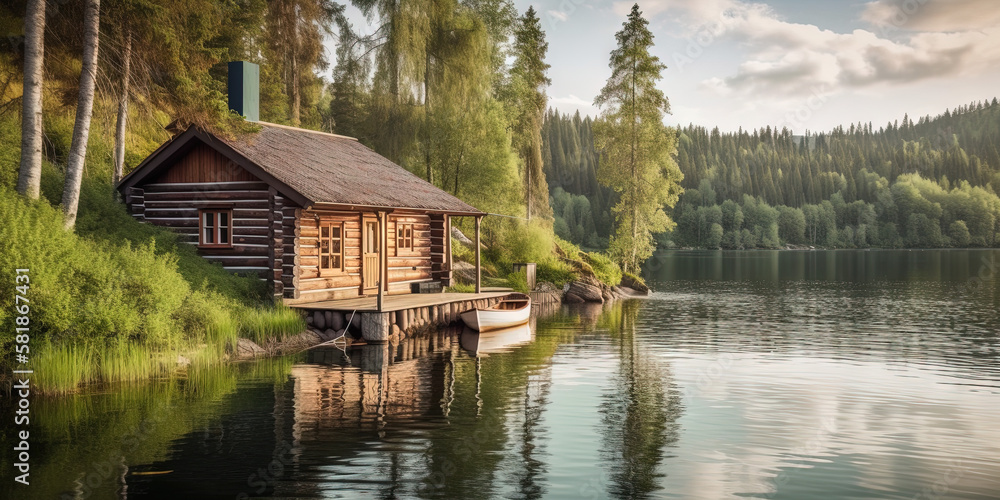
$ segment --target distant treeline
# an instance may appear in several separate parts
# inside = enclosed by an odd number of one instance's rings
[[[544,170],[550,190],[550,204],[553,211],[555,232],[560,237],[586,247],[595,248],[605,248],[613,226],[611,208],[615,202],[613,191],[599,184],[597,177],[598,163],[593,141],[592,120],[589,116],[582,118],[579,112],[572,116],[561,114],[550,108],[546,113],[541,133],[543,140],[542,150]]]
[[[975,102],[932,118],[926,115],[915,122],[908,117],[875,130],[870,123],[837,128],[828,133],[794,136],[787,130],[764,129],[726,133],[692,125],[679,129],[678,159],[686,190],[672,214],[677,226],[674,231],[660,236],[661,245],[714,248],[775,248],[789,244],[835,247],[900,247],[997,246],[1000,217],[1000,108],[995,98],[990,102]],[[614,201],[577,178],[587,179],[594,153],[581,130],[590,120],[564,117],[549,112],[545,126],[551,130],[567,128],[578,133],[579,153],[566,135],[543,134],[547,142],[543,150],[560,150],[564,164],[554,155],[551,171],[574,182],[558,183],[552,173],[549,177],[557,230],[563,217],[570,241],[581,243],[572,230],[581,218],[576,209],[560,211],[559,199],[574,200],[579,195],[604,209]],[[592,210],[595,226],[602,212]]]

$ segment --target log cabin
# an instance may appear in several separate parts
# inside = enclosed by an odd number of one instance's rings
[[[477,231],[485,213],[432,185],[350,137],[257,121],[259,131],[235,138],[220,137],[194,126],[178,132],[143,161],[117,185],[129,212],[140,221],[167,227],[180,234],[184,241],[197,247],[199,254],[233,272],[254,274],[267,281],[274,295],[290,305],[371,295],[397,294],[451,284],[451,217],[475,217]],[[230,62],[230,107],[251,121],[256,121],[256,65]]]

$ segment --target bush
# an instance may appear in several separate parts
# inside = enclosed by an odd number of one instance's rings
[[[470,284],[460,283],[449,287],[447,287],[445,291],[451,293],[475,293],[475,284]]]
[[[609,257],[603,254],[595,252],[581,254],[585,262],[589,264],[598,280],[609,286],[614,286],[620,284],[622,277],[622,272],[620,266]]]
[[[505,231],[502,246],[508,259],[507,263],[528,262],[540,263],[551,259],[555,243],[555,238],[550,227],[546,228],[539,222],[533,222],[526,224],[520,224]]]
[[[515,272],[508,275],[507,280],[509,288],[510,287],[515,291],[523,293],[526,293],[530,291],[528,287],[527,279],[525,273],[519,273]]]
[[[536,266],[536,280],[538,283],[547,282],[554,283],[557,287],[561,287],[567,283],[572,281],[576,278],[573,269],[566,263],[554,260],[550,260],[546,262],[540,263]]]

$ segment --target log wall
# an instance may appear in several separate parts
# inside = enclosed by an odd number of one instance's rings
[[[286,234],[294,234],[294,241],[290,249],[286,240],[284,298],[305,301],[333,300],[358,296],[361,292],[362,278],[361,230],[363,218],[375,216],[358,212],[337,212],[313,210],[301,210],[298,217],[286,211],[285,218],[294,217],[291,232],[286,228]],[[388,293],[409,293],[411,284],[432,279],[431,238],[431,219],[425,214],[389,214],[386,231]],[[343,223],[345,236],[344,249],[344,272],[321,276],[319,265],[319,220]],[[396,230],[399,224],[413,224],[413,250],[397,249]]]
[[[292,261],[294,265],[292,285],[295,298],[306,300],[329,300],[358,296],[361,283],[361,223],[360,214],[353,212],[324,212],[313,210],[301,210],[294,223],[295,247]],[[323,221],[340,222],[344,223],[344,268],[342,272],[325,276],[320,276],[319,261],[319,221],[322,216]]]
[[[281,296],[284,291],[282,258],[284,254],[284,213],[290,203],[272,188],[209,146],[201,144],[194,147],[172,166],[139,187],[129,188],[125,201],[129,211],[136,219],[168,228],[179,234],[182,242],[193,245],[198,245],[199,208],[232,209],[232,248],[198,248],[199,254],[232,272],[255,275],[267,281],[276,295]]]
[[[432,279],[431,242],[431,224],[430,217],[424,214],[390,214],[389,218],[387,247],[388,251],[388,280],[390,293],[408,293],[412,283],[427,281]],[[397,229],[400,224],[412,224],[413,232],[413,250],[405,250],[397,248]]]

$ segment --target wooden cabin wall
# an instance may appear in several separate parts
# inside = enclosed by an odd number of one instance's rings
[[[406,293],[410,291],[411,283],[428,281],[432,279],[431,245],[431,230],[430,217],[425,214],[415,214],[395,213],[389,215],[388,240],[388,277],[390,293]],[[404,252],[397,249],[396,231],[400,224],[412,224],[413,230],[413,249],[409,252]]]
[[[356,212],[322,212],[314,210],[301,210],[295,224],[295,228],[294,273],[292,288],[297,292],[295,298],[302,300],[328,300],[358,296],[361,283],[361,229],[360,214]],[[319,217],[325,220],[344,223],[344,271],[340,274],[329,276],[320,276],[319,261]]]
[[[270,281],[276,293],[281,293],[283,267],[274,265],[281,252],[275,254],[274,247],[282,238],[281,223],[274,225],[289,202],[279,195],[265,183],[209,146],[198,144],[167,170],[138,187],[128,190],[125,201],[134,218],[169,228],[180,235],[181,241],[194,245],[198,244],[199,208],[232,209],[232,248],[198,248],[199,254],[212,261],[220,263],[226,270],[243,274],[253,274]]]
[[[439,282],[444,286],[452,286],[452,276],[450,258],[451,252],[450,243],[450,219],[448,215],[439,214],[429,215],[430,227],[430,237],[431,265],[432,279]]]
[[[361,219],[375,215],[356,212],[336,212],[312,210],[301,210],[291,231],[286,230],[286,235],[294,233],[296,237],[293,243],[286,240],[285,298],[300,301],[330,300],[358,296],[361,292]],[[388,219],[386,244],[387,252],[388,294],[409,293],[411,283],[432,280],[430,218],[426,214],[391,214]],[[319,220],[321,219],[344,223],[345,239],[344,272],[335,275],[321,276],[319,266]],[[413,224],[413,250],[408,252],[397,249],[396,230],[399,224]],[[289,270],[296,273],[292,279],[287,278]],[[297,255],[297,259],[289,259],[288,254]],[[294,268],[289,269],[289,260]]]

